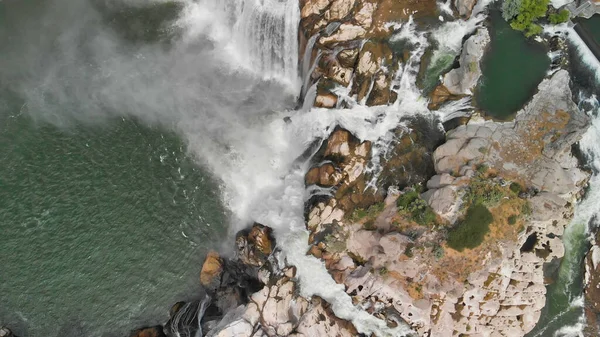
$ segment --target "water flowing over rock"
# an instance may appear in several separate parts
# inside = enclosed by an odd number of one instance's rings
[[[420,196],[438,217],[432,225],[420,225],[417,213],[402,208],[395,203],[412,189],[398,190],[390,186],[385,200],[373,198],[363,204],[344,201],[351,181],[361,181],[368,172],[364,168],[358,169],[352,163],[363,159],[352,150],[359,144],[347,131],[339,130],[331,135],[321,154],[340,153],[343,157],[329,164],[325,171],[339,173],[338,179],[326,181],[336,189],[333,198],[318,198],[309,203],[307,218],[312,247],[309,253],[323,260],[334,279],[343,284],[356,303],[392,325],[406,322],[421,335],[450,336],[463,334],[522,336],[536,325],[545,302],[544,264],[563,256],[564,250],[560,237],[573,212],[572,204],[580,194],[589,174],[579,169],[577,161],[571,154],[571,145],[579,139],[588,126],[588,119],[572,101],[567,71],[560,71],[541,83],[537,93],[512,122],[472,121],[449,132],[444,143],[432,153],[432,162],[435,166],[435,174],[426,184],[428,190]],[[489,206],[493,217],[490,233],[484,236],[482,243],[474,248],[455,250],[446,241],[443,226],[452,229],[465,215],[466,194],[479,182],[505,195]],[[380,166],[396,162],[417,149],[405,151],[395,151],[377,159]],[[306,182],[320,183],[321,166],[315,166],[307,176]],[[508,190],[507,180],[523,185],[526,192],[519,193]],[[376,195],[362,188],[362,196],[351,196],[350,201],[365,200],[363,195]],[[410,138],[410,143],[418,147],[422,140]],[[316,157],[317,164],[324,158]]]
[[[452,70],[445,75],[443,80],[443,84],[450,94],[455,95],[471,95],[481,75],[481,61],[485,51],[490,41],[490,37],[487,28],[479,28],[474,35],[467,39],[463,46],[459,61],[460,67]]]
[[[297,2],[292,0],[288,1],[268,0],[259,2],[251,0],[224,0],[222,1],[209,1],[225,19],[228,27],[232,27],[232,39],[236,47],[241,49],[241,55],[249,55],[244,61],[249,62],[248,66],[258,74],[267,77],[275,77],[285,81],[296,82],[298,78],[298,46],[299,6]]]
[[[410,16],[415,20],[434,15],[437,11],[436,1],[384,0],[307,0],[301,2],[300,36],[307,41],[312,37],[316,37],[316,45],[307,44],[306,48],[315,48],[302,53],[313,57],[302,62],[312,64],[316,62],[314,69],[306,75],[305,83],[318,83],[318,94],[313,104],[318,107],[334,107],[337,100],[332,98],[337,95],[331,88],[339,86],[351,89],[350,95],[358,102],[369,106],[386,105],[394,102],[398,96],[392,87],[392,80],[401,60],[392,53],[388,39],[394,32],[389,23],[407,23]],[[305,64],[305,69],[310,67]]]

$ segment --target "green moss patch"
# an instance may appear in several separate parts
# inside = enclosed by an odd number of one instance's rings
[[[489,231],[489,226],[493,221],[493,216],[486,206],[479,203],[469,207],[465,216],[464,220],[449,232],[447,243],[452,248],[459,251],[463,251],[465,248],[472,249],[478,247],[483,241],[486,235]]]

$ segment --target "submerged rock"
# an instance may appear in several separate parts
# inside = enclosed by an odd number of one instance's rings
[[[5,327],[0,327],[0,337],[16,337],[9,328]]]

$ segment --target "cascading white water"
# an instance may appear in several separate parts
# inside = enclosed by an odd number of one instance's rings
[[[213,36],[229,45],[227,49],[228,53],[238,53],[235,58],[240,65],[267,79],[272,78],[288,83],[297,91],[299,83],[298,64],[298,31],[300,14],[298,1],[293,0],[202,0],[198,3],[190,3],[191,11],[205,11],[204,15],[214,15],[219,22]],[[223,31],[227,32],[226,36],[222,35]]]
[[[494,0],[487,0],[483,1],[478,1],[473,10],[471,16],[467,19],[459,19],[446,22],[431,32],[431,39],[435,42],[437,46],[433,52],[425,73],[424,86],[427,90],[432,90],[434,85],[438,82],[438,77],[450,68],[461,51],[463,38],[474,32],[482,23],[486,16],[485,13],[487,6]]]
[[[568,26],[567,24],[561,24],[559,25],[548,25],[543,27],[545,34],[561,36],[567,39],[575,48],[582,61],[591,71],[599,83],[600,81],[600,62],[573,28]]]

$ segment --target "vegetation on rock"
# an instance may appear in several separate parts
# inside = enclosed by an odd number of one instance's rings
[[[433,225],[436,221],[436,215],[432,209],[427,203],[427,202],[420,197],[421,187],[417,185],[399,196],[396,203],[399,211],[407,213],[410,217],[410,219],[420,225]]]
[[[470,206],[464,219],[460,224],[450,231],[447,242],[450,247],[456,250],[461,251],[466,248],[470,249],[475,248],[483,242],[485,236],[489,231],[489,225],[493,222],[493,217],[490,211],[483,204],[477,204]]]
[[[488,207],[495,207],[503,198],[507,196],[507,192],[506,189],[480,175],[472,179],[472,180],[462,200],[468,205],[472,205],[481,204]]]
[[[505,0],[502,7],[503,14],[503,18],[508,21],[513,29],[524,32],[527,37],[530,37],[538,34],[542,32],[542,27],[537,24],[537,20],[546,16],[548,8],[549,0]]]
[[[386,205],[382,202],[378,202],[365,209],[363,208],[357,208],[351,213],[350,220],[353,221],[358,221],[365,218],[369,217],[370,218],[375,217],[380,213],[382,212]]]
[[[553,13],[549,15],[549,21],[553,24],[558,24],[563,23],[568,21],[570,17],[570,13],[568,10],[564,9],[556,13]]]

